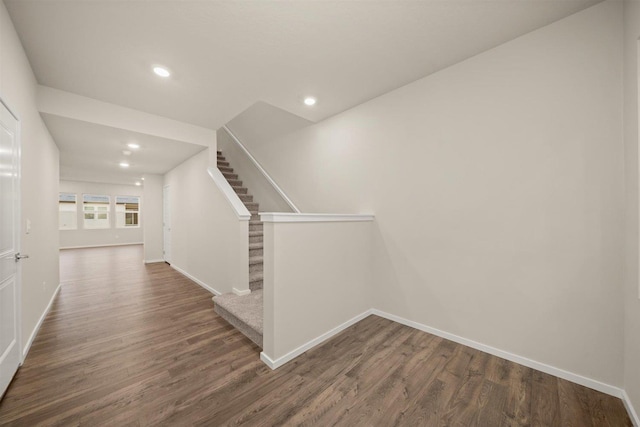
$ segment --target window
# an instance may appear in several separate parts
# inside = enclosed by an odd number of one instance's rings
[[[77,229],[77,198],[76,194],[66,193],[59,193],[59,230],[73,230]]]
[[[135,196],[116,196],[116,228],[122,228],[139,227],[140,198]]]
[[[110,208],[110,197],[105,195],[89,195],[85,194],[83,197],[83,205],[84,227],[86,229],[101,229],[110,228],[109,216]]]

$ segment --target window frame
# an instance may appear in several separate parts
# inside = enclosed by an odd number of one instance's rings
[[[83,194],[82,201],[82,209],[83,229],[88,230],[102,230],[109,229],[113,228],[111,222],[110,214],[111,212],[111,196],[103,194],[87,194]],[[87,219],[85,216],[89,214],[105,214],[107,218],[105,218],[107,226],[101,227],[87,227],[87,221],[97,221],[101,219],[99,218]],[[107,207],[106,211],[90,210],[87,209],[87,205],[92,205],[90,204],[97,205],[105,206]],[[107,203],[101,202],[94,202],[84,200],[88,197],[103,198],[107,198]]]
[[[114,195],[115,215],[115,229],[133,229],[141,227],[141,196],[129,195]],[[124,203],[120,202],[119,204],[119,199],[136,199],[137,209],[135,210],[127,210],[126,207],[127,204],[134,204],[133,202],[129,203],[125,202]],[[136,214],[136,225],[126,225],[126,214]],[[119,225],[119,221],[118,217],[120,213],[124,214],[124,218],[123,225]],[[126,209],[122,212],[118,212],[118,205],[124,205]]]
[[[78,194],[76,193],[63,192],[59,192],[58,211],[59,220],[58,223],[58,230],[61,231],[78,230]],[[65,212],[73,213],[73,225],[68,227],[62,227],[61,220],[61,214],[62,210],[60,208],[64,204],[73,204],[73,210],[66,210]],[[73,202],[69,201],[62,201],[63,196],[73,196]]]

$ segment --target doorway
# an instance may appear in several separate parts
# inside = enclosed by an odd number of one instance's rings
[[[19,210],[20,202],[20,154],[19,123],[18,119],[0,99],[0,397],[3,395],[14,376],[21,362],[20,321],[20,293],[21,286],[20,263],[20,214]]]

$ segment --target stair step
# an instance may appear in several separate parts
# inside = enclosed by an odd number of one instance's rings
[[[253,236],[250,235],[249,238],[249,243],[262,243],[264,238],[262,234]]]
[[[225,161],[217,161],[217,165],[218,167],[223,166],[230,167],[230,166],[229,162]]]
[[[232,187],[242,187],[242,181],[238,180],[227,180]]]
[[[248,189],[244,187],[234,186],[232,186],[232,187],[237,194],[246,194],[248,193]]]
[[[244,204],[248,210],[253,213],[257,213],[259,208],[259,204],[256,202],[248,202]]]
[[[238,195],[241,200],[241,201],[246,202],[252,202],[253,200],[253,196],[248,194],[241,194],[239,195]]]
[[[264,254],[264,250],[262,244],[264,242],[258,242],[260,246],[253,248],[250,247],[249,251],[249,255],[250,257],[257,256],[263,256]]]
[[[237,180],[238,178],[238,174],[226,172],[223,172],[223,176],[228,180]]]
[[[222,152],[221,151],[217,151],[217,155],[222,155]]]
[[[255,272],[251,272],[249,275],[249,281],[250,283],[260,281],[262,281],[264,276],[263,271],[257,271]]]
[[[249,260],[249,265],[262,264],[263,262],[263,256],[256,256],[254,257],[250,257]]]
[[[263,340],[263,297],[262,290],[259,289],[247,295],[239,296],[232,293],[225,294],[213,297],[215,311],[228,322],[259,346],[262,348]]]
[[[260,222],[258,222],[250,221],[249,226],[249,231],[259,231],[263,230],[263,224]]]
[[[232,167],[222,166],[218,166],[218,169],[223,173],[233,173],[233,169]]]

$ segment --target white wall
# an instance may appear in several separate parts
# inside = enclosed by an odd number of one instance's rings
[[[143,230],[142,225],[145,219],[141,217],[141,226],[133,228],[116,228],[115,207],[115,196],[141,196],[141,211],[145,212],[145,204],[142,187],[123,185],[60,180],[60,192],[77,194],[77,208],[78,228],[74,230],[60,230],[60,248],[69,248],[143,243]],[[109,216],[110,228],[106,229],[83,229],[82,200],[83,194],[102,195],[110,195],[110,212]]]
[[[59,284],[58,229],[58,203],[59,151],[39,115],[36,106],[37,83],[4,4],[0,1],[0,96],[20,118],[22,150],[21,167],[21,220],[23,228],[22,239],[22,252],[31,256],[22,263],[22,342],[24,347],[30,345],[28,341]],[[27,235],[25,226],[28,219],[31,223],[31,231]]]
[[[142,220],[144,247],[144,256],[145,262],[163,261],[163,193],[164,177],[161,175],[147,174],[144,177],[143,195],[144,205],[142,215]]]
[[[248,288],[248,221],[239,221],[234,211],[208,174],[209,160],[209,150],[205,150],[186,161],[165,175],[164,186],[169,185],[171,213],[171,264],[218,292],[222,293],[231,292],[233,287],[242,290]]]
[[[624,300],[625,304],[625,312],[624,387],[637,413],[640,413],[640,293],[638,279],[639,270],[638,265],[638,220],[638,193],[640,189],[638,185],[638,120],[639,116],[638,103],[638,40],[640,36],[640,3],[636,1],[624,1],[624,26],[625,30],[624,45],[625,64],[624,69],[624,111],[625,168],[626,182],[626,259]]]
[[[372,304],[372,294],[367,290],[371,279],[371,241],[373,222],[324,222],[284,223],[264,222],[265,261],[264,266],[264,353],[275,362],[299,347],[368,310]]]
[[[380,310],[543,363],[616,386],[622,386],[623,343],[622,288],[624,171],[622,129],[622,7],[620,2],[607,1],[297,132],[247,147],[304,212],[375,213],[377,228],[374,239],[374,283],[370,289]]]

